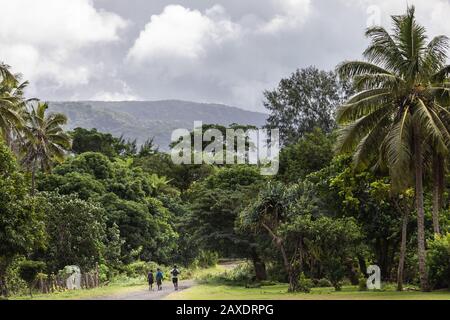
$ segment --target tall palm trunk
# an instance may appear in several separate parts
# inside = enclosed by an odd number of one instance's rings
[[[442,203],[444,188],[444,160],[441,155],[435,154],[433,158],[433,210],[432,214],[433,226],[434,233],[440,234],[439,215],[442,208]]]
[[[423,186],[423,159],[420,130],[416,123],[414,126],[414,154],[415,176],[416,207],[417,215],[418,237],[418,255],[419,271],[421,290],[424,291],[429,291],[426,264],[425,233],[424,203]]]
[[[403,291],[404,269],[406,252],[407,242],[407,234],[408,218],[408,214],[407,210],[404,210],[402,214],[402,223],[401,240],[400,253],[398,269],[397,276],[397,290],[399,291]]]
[[[35,195],[35,191],[36,187],[35,188],[36,172],[36,160],[34,160],[32,165],[31,180],[31,196],[33,196]]]

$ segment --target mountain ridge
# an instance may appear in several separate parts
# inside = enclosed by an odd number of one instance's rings
[[[194,121],[201,121],[205,124],[217,124],[227,126],[234,123],[244,125],[250,125],[261,127],[265,124],[268,115],[264,113],[245,110],[237,107],[213,103],[202,103],[180,100],[160,100],[156,101],[116,101],[112,102],[104,101],[49,101],[49,112],[60,112],[66,114],[69,120],[66,129],[71,130],[77,127],[82,127],[88,129],[95,128],[102,132],[106,132],[132,140],[136,139],[138,144],[142,144],[146,140],[153,137],[156,144],[163,150],[167,150],[170,143],[172,131],[179,128],[193,129]]]

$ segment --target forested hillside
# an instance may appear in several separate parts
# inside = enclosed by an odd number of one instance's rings
[[[206,124],[217,124],[226,126],[235,123],[245,125],[253,125],[259,127],[264,126],[267,115],[262,113],[246,111],[238,108],[215,104],[205,104],[185,101],[167,100],[166,101],[128,102],[49,102],[50,112],[57,112],[66,114],[68,118],[67,129],[71,130],[78,127],[90,129],[95,128],[101,132],[111,133],[115,136],[123,135],[126,140],[137,140],[138,145],[143,143],[149,138],[154,137],[154,142],[163,150],[168,150],[172,130],[180,128],[192,129],[194,121],[202,121]]]

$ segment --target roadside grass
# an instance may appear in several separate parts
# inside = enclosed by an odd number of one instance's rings
[[[69,290],[47,294],[33,294],[33,298],[29,295],[12,296],[8,300],[82,300],[130,293],[136,291],[142,290],[147,288],[147,283],[145,277],[135,278],[129,278],[125,276],[118,276],[109,284],[97,288],[82,290],[75,290],[69,291]],[[209,276],[223,272],[226,269],[220,265],[204,269],[191,270],[180,277],[182,279],[196,279]],[[167,280],[167,274],[166,276],[166,282]]]
[[[13,296],[8,299],[13,300],[79,300],[112,295],[130,292],[146,288],[146,283],[144,278],[133,278],[119,277],[109,284],[107,285],[96,288],[83,290],[69,290],[61,292],[56,292],[48,294],[33,294],[33,298],[28,295],[18,296]]]
[[[212,284],[202,284],[183,291],[170,294],[164,299],[173,300],[450,300],[450,291],[436,291],[428,293],[413,291],[398,292],[390,288],[382,291],[358,291],[358,286],[344,286],[340,292],[336,292],[333,288],[313,288],[311,293],[287,293],[288,286],[284,284],[279,284],[254,288],[247,288],[240,286],[220,285]]]
[[[336,292],[333,287],[321,288],[312,288],[310,293],[288,293],[288,284],[269,282],[248,286],[242,281],[231,280],[240,262],[236,262],[232,264],[220,264],[215,267],[203,270],[195,274],[198,285],[183,291],[173,293],[164,298],[168,300],[450,300],[450,290],[437,291],[426,293],[418,291],[417,288],[409,287],[410,291],[396,292],[396,284],[384,283],[381,290],[373,291],[359,291],[358,286],[353,286],[349,285],[343,286],[341,291]]]

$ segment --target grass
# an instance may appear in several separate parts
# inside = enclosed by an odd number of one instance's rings
[[[247,288],[242,285],[238,285],[229,281],[229,277],[234,268],[226,265],[217,265],[219,266],[202,271],[195,275],[199,284],[187,290],[173,293],[165,298],[169,300],[450,300],[450,290],[445,290],[426,293],[418,291],[410,291],[398,292],[395,290],[396,286],[391,284],[384,284],[382,290],[374,291],[359,291],[357,286],[343,286],[342,290],[337,293],[333,287],[325,288],[313,288],[310,293],[288,293],[288,284],[273,283],[252,288]]]
[[[108,296],[118,294],[126,294],[127,292],[131,292],[143,289],[147,287],[145,279],[141,278],[129,279],[131,278],[120,278],[109,284],[109,285],[91,289],[83,290],[76,290],[60,292],[57,292],[49,294],[39,294],[33,295],[33,299],[28,295],[20,296],[16,296],[10,297],[10,300],[79,300],[92,298],[97,297]]]
[[[382,291],[358,291],[357,286],[344,286],[340,292],[336,292],[333,288],[313,288],[310,294],[300,293],[287,293],[287,284],[276,284],[258,287],[259,288],[246,288],[243,286],[231,285],[215,280],[214,276],[220,275],[229,271],[230,267],[222,264],[206,269],[200,269],[195,271],[191,274],[192,278],[199,279],[199,284],[189,289],[171,294],[165,298],[169,300],[450,300],[450,291],[445,290],[426,293],[415,291],[395,292],[395,286],[386,285]],[[41,294],[32,296],[34,300],[68,300],[87,299],[97,297],[108,296],[137,291],[146,288],[146,282],[144,278],[136,279],[123,278],[117,279],[107,286],[86,290],[67,291],[49,294]],[[29,300],[31,296],[15,296],[10,300]]]
[[[147,288],[146,280],[144,277],[140,278],[128,278],[124,276],[120,276],[108,285],[86,290],[77,290],[58,292],[47,294],[33,294],[32,299],[29,295],[13,296],[8,299],[12,300],[79,300],[124,294],[141,290]],[[198,269],[189,273],[189,278],[199,278],[223,272],[225,270],[221,265],[205,269]]]
[[[358,288],[354,286],[344,286],[340,292],[335,292],[334,288],[313,288],[310,294],[302,293],[287,293],[287,285],[283,284],[279,284],[257,288],[248,288],[236,286],[211,284],[202,284],[183,291],[171,294],[165,299],[174,300],[450,300],[450,291],[438,291],[426,293],[416,291],[398,292],[390,289],[385,291],[358,291]]]

